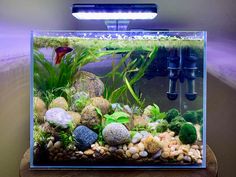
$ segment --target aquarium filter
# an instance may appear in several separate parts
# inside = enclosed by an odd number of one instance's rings
[[[197,95],[195,91],[195,83],[196,75],[195,71],[197,70],[197,57],[191,53],[189,48],[185,49],[181,49],[181,55],[179,58],[178,54],[178,50],[176,49],[172,49],[168,58],[169,81],[169,89],[167,93],[167,96],[169,100],[176,100],[178,96],[176,89],[177,80],[179,79],[181,85],[182,83],[183,85],[185,78],[187,81],[187,90],[185,94],[186,98],[191,101],[195,100]]]
[[[129,23],[129,20],[149,20],[154,19],[157,15],[157,5],[155,4],[73,4],[72,9],[72,15],[78,19],[81,20],[106,20],[105,24],[107,25],[107,29],[110,30],[127,30],[127,27]]]

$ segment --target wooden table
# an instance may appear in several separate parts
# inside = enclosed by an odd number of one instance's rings
[[[215,155],[208,145],[207,148],[207,168],[205,169],[166,169],[144,170],[137,170],[133,169],[119,170],[120,169],[112,170],[81,170],[77,169],[65,170],[33,170],[29,168],[29,161],[30,153],[29,149],[26,151],[21,161],[20,168],[20,177],[78,177],[125,177],[179,177],[217,177],[218,172],[218,168],[217,161]]]

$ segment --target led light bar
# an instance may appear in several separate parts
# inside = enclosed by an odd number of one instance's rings
[[[72,11],[72,15],[78,19],[83,20],[132,20],[141,19],[139,20],[148,19],[154,19],[157,15],[157,5],[155,4],[93,4],[95,5],[89,4],[73,4]]]

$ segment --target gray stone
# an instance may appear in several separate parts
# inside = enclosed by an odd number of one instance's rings
[[[141,151],[140,153],[139,151],[139,156],[142,157],[147,157],[148,155],[147,151]]]
[[[143,137],[141,133],[137,132],[133,137],[131,141],[134,145],[135,144],[139,142],[140,142],[140,141],[142,138]]]
[[[45,115],[45,121],[46,121],[62,128],[68,128],[69,124],[71,124],[72,120],[72,118],[64,109],[60,108],[52,108],[48,110]]]
[[[157,151],[152,157],[154,159],[156,159],[160,157],[162,152],[161,150]]]
[[[124,144],[129,142],[130,140],[130,134],[126,127],[122,124],[118,123],[112,123],[110,124],[109,124],[104,128],[102,133],[105,141],[107,144],[115,146],[118,145]]]
[[[92,144],[95,143],[98,137],[98,135],[93,131],[88,128],[88,127],[81,125],[82,126],[78,126],[73,132],[73,134],[75,138],[76,146],[81,150],[85,150],[91,147]]]

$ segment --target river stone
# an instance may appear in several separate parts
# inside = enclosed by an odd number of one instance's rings
[[[65,98],[63,97],[58,97],[53,100],[52,101],[49,105],[49,109],[52,108],[57,108],[55,107],[60,108],[61,108],[65,110],[68,110],[68,104]]]
[[[83,91],[88,93],[91,98],[94,97],[102,96],[102,95],[104,91],[104,85],[102,81],[94,74],[89,72],[83,71],[78,71],[75,76],[75,80],[74,85],[75,88],[78,92]]]
[[[110,102],[102,97],[93,97],[95,98],[91,98],[91,104],[96,107],[100,109],[103,115],[108,113],[110,110],[111,106]]]
[[[98,135],[93,131],[87,127],[82,125],[80,126],[78,126],[73,132],[73,134],[75,138],[76,146],[81,150],[85,150],[91,147],[92,144],[95,143],[98,137]]]
[[[93,128],[95,126],[100,124],[101,120],[96,110],[96,107],[92,105],[88,105],[82,110],[81,115],[81,122],[82,124],[88,126],[86,127]]]
[[[117,145],[121,145],[129,142],[130,140],[130,134],[126,127],[123,124],[119,123],[110,123],[104,128],[102,134],[104,139],[107,144],[115,146]]]
[[[64,109],[60,108],[52,108],[48,110],[45,115],[45,121],[50,122],[48,123],[55,124],[55,125],[60,127],[63,128],[68,128],[69,124],[73,123],[72,122],[72,118]]]
[[[46,113],[47,109],[46,105],[43,100],[38,97],[34,97],[34,107],[35,119],[36,117],[39,121],[43,122],[45,113]]]

